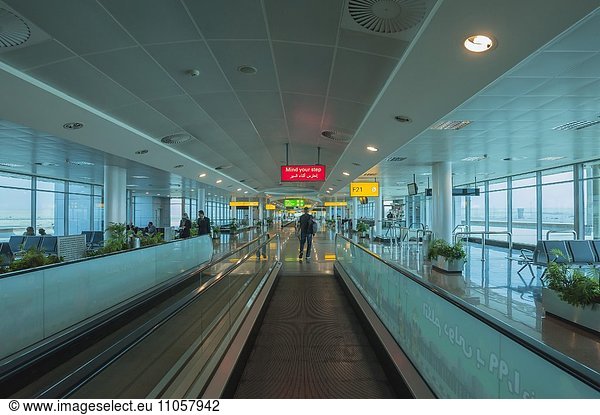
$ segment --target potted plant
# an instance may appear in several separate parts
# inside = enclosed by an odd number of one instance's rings
[[[270,217],[266,219],[267,223],[268,228],[269,227],[272,227],[273,223],[273,218]]]
[[[542,280],[547,286],[542,288],[542,302],[545,312],[559,317],[600,333],[600,285],[598,281],[598,269],[589,269],[571,268],[565,263],[553,261],[549,263]],[[563,253],[557,250],[551,252],[558,257],[564,257]]]
[[[362,221],[359,221],[357,224],[356,230],[358,233],[359,238],[364,238],[366,237],[366,233],[369,231],[369,225]]]
[[[427,256],[427,259],[431,261],[432,267],[445,272],[462,272],[466,259],[466,253],[460,241],[452,245],[442,239],[435,239],[430,243]]]
[[[212,226],[212,238],[215,239],[219,239],[221,230],[220,227],[221,226],[216,225],[214,226]]]
[[[229,226],[230,232],[231,234],[235,234],[237,232],[238,228],[238,226],[237,221],[234,220]]]

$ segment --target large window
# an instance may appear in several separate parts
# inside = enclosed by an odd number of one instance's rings
[[[513,242],[531,244],[535,244],[538,238],[537,233],[537,198],[536,177],[535,173],[521,176],[516,176],[512,181],[512,230]]]
[[[506,179],[502,179],[497,181],[491,181],[489,185],[489,232],[506,232],[508,229],[508,220],[507,197],[508,192]],[[503,234],[490,234],[488,239],[507,241],[507,236]]]
[[[583,170],[583,203],[585,215],[584,224],[585,239],[600,239],[600,162],[585,163]]]
[[[542,185],[541,189],[542,205],[542,238],[545,240],[547,235],[556,234],[554,238],[550,235],[550,239],[567,238],[566,234],[572,233],[574,229],[574,202],[573,173],[572,166],[564,168],[551,170],[542,173]]]

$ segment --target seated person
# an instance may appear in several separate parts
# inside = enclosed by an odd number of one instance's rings
[[[40,236],[44,236],[47,235],[47,234],[44,228],[39,228],[38,232]]]
[[[148,235],[153,236],[157,233],[157,229],[156,228],[153,224],[153,222],[149,222],[145,230]]]
[[[35,232],[33,227],[29,226],[28,228],[27,226],[25,233],[24,231],[23,236],[35,236]]]

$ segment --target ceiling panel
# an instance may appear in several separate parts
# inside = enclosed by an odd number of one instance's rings
[[[146,49],[152,56],[167,72],[172,78],[176,82],[190,95],[201,93],[224,91],[230,91],[231,87],[222,72],[220,67],[214,59],[205,42],[201,41],[194,41],[190,42],[172,43],[147,46]],[[199,76],[190,76],[189,70],[197,69],[199,72]]]
[[[391,72],[398,63],[395,59],[340,49],[337,52],[335,61],[330,89],[330,95],[336,98],[359,102],[370,105],[377,96]],[[352,68],[351,72],[346,68]]]
[[[74,57],[75,55],[68,49],[55,40],[49,40],[31,46],[13,50],[9,49],[0,49],[0,57],[7,63],[15,68],[22,70],[27,70],[35,67],[49,64]]]
[[[198,32],[184,7],[177,1],[151,0],[98,0],[119,23],[141,44],[161,43],[200,39]]]
[[[282,119],[284,115],[282,106],[281,97],[278,92],[242,92],[237,93],[238,97],[250,118],[253,119]]]
[[[95,108],[102,110],[133,104],[140,101],[135,96],[80,58],[73,58],[27,71],[28,74]]]
[[[555,96],[564,95],[571,95],[576,90],[592,83],[596,79],[590,78],[556,78],[548,81],[528,93],[531,95],[551,95]]]
[[[342,134],[346,133],[350,135],[357,129],[367,113],[370,106],[360,103],[329,98],[326,103],[325,114],[323,120],[323,130],[331,129],[340,131]]]
[[[366,33],[353,30],[341,29],[339,34],[338,47],[350,49],[372,54],[381,55],[390,57],[399,58],[406,50],[410,43],[405,40],[389,37],[383,34],[370,33]]]
[[[553,77],[563,73],[591,57],[594,52],[581,52],[577,51],[567,52],[558,52],[546,52],[537,54],[511,72],[511,76],[527,77],[528,76],[538,77],[542,76],[549,77]]]
[[[270,46],[267,41],[213,41],[208,43],[224,73],[231,85],[235,90],[264,90],[277,91],[278,89]],[[257,69],[257,73],[249,74],[243,73],[238,70],[239,66],[249,65]]]
[[[325,102],[325,98],[320,96],[312,96],[287,93],[283,95],[283,101],[290,133],[290,140],[304,143],[308,142],[312,143],[320,137],[322,116]]]
[[[547,78],[537,77],[514,77],[510,76],[510,77],[501,78],[495,81],[481,92],[482,95],[499,95],[512,96],[525,94],[541,85],[548,80]]]
[[[264,17],[260,0],[240,0],[212,1],[208,2],[193,0],[185,0],[184,3],[206,39],[267,39]]]
[[[182,95],[178,96],[174,96],[162,99],[149,101],[148,104],[178,125],[183,125],[195,122],[199,123],[204,122],[211,122],[211,120],[207,113],[201,109],[199,105],[188,95]]]
[[[117,108],[106,112],[106,113],[125,123],[130,125],[154,138],[159,139],[164,136],[178,132],[180,128],[172,121],[165,117],[145,103],[140,103]]]
[[[182,89],[170,78],[167,75],[163,69],[141,48],[136,47],[104,53],[91,55],[86,56],[86,59],[111,78],[125,87],[134,94],[144,100],[149,100],[166,96],[179,95],[183,93]],[[140,76],[140,68],[143,68],[144,76]]]
[[[279,80],[282,92],[292,92],[319,95],[326,95],[327,93],[334,51],[333,47],[328,47],[309,45],[304,45],[286,42],[274,42],[273,47]]]
[[[236,95],[232,92],[220,92],[216,93],[195,94],[192,97],[202,108],[209,116],[215,120],[234,119],[247,119],[247,116]]]
[[[27,16],[35,16],[35,24],[53,36],[57,40],[79,54],[95,53],[112,49],[134,46],[135,42],[114,20],[98,2],[86,0],[62,0],[57,2],[43,1],[3,0],[18,12]],[[80,36],[79,33],[85,33],[85,36]]]
[[[296,0],[265,0],[265,4],[271,39],[326,45],[331,45],[335,44],[343,4],[344,0],[304,0],[300,2]],[[310,26],[310,30],[306,30],[307,24]]]

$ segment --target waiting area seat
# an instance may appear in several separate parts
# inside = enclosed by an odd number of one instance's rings
[[[596,267],[600,266],[600,240],[539,240],[534,250],[522,249],[519,257],[509,257],[509,259],[516,260],[523,266],[516,272],[524,283],[530,287],[536,277],[533,267],[547,267],[550,262],[565,264],[570,267]],[[527,284],[521,273],[526,267],[531,275],[531,281]],[[545,268],[540,278],[544,277],[546,270]]]
[[[47,255],[56,255],[57,253],[57,246],[58,238],[55,236],[44,235],[42,238],[39,248],[42,251]]]
[[[104,236],[104,232],[100,231],[82,231],[81,234],[85,235],[86,239],[86,249],[88,250],[97,249],[103,245]]]
[[[13,254],[11,249],[9,243],[5,242],[7,243],[0,243],[0,266],[6,266],[8,265],[12,262]]]
[[[20,251],[24,240],[24,236],[10,236],[9,241],[8,243],[13,254]]]

